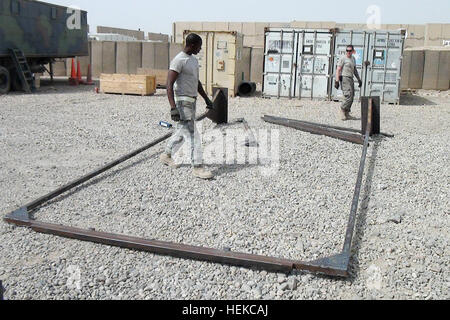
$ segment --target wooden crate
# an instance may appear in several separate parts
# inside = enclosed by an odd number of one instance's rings
[[[156,91],[156,77],[154,76],[139,75],[117,74],[101,74],[100,79],[100,91],[103,93],[108,93],[129,94],[140,95],[144,96],[149,95],[153,95]]]
[[[155,76],[156,78],[156,83],[158,87],[166,88],[167,79],[168,75],[168,70],[153,69],[143,68],[138,68],[137,70],[137,74],[140,75],[148,75]]]

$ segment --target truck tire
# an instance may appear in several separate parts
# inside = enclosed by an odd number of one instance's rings
[[[6,94],[10,91],[11,81],[11,77],[9,71],[5,68],[0,66],[0,94]]]
[[[10,83],[11,81],[10,89],[13,91],[22,91],[22,86],[21,82],[17,73],[17,71],[13,70],[10,73],[10,79],[11,77]]]

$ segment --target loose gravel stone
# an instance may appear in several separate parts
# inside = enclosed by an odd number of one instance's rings
[[[427,92],[419,91],[418,95],[404,96],[400,106],[382,105],[382,132],[396,134],[394,138],[375,138],[369,149],[354,238],[354,253],[351,266],[352,281],[334,280],[298,272],[289,275],[157,255],[41,234],[0,221],[0,277],[5,288],[5,298],[10,300],[29,299],[133,300],[202,299],[353,299],[450,299],[448,267],[450,188],[449,184],[450,116],[450,92]],[[171,242],[308,261],[334,255],[342,249],[362,147],[338,140],[265,123],[260,119],[265,114],[360,129],[360,121],[341,122],[338,118],[339,103],[322,101],[256,98],[230,98],[229,103],[229,125],[216,126],[209,119],[197,124],[203,135],[205,160],[217,145],[212,136],[230,135],[229,129],[244,130],[234,119],[245,117],[260,143],[266,129],[279,137],[279,165],[271,167],[265,163],[270,153],[258,164],[241,164],[211,163],[206,165],[217,175],[211,182],[193,179],[189,164],[174,171],[160,164],[159,157],[164,148],[163,143],[103,174],[36,211],[34,216],[41,221]],[[169,131],[157,124],[162,120],[170,120],[169,105],[163,89],[150,97],[95,94],[90,87],[69,87],[57,81],[52,90],[44,80],[37,94],[13,93],[0,97],[0,211],[4,214],[144,145]],[[356,118],[360,118],[360,108],[356,101],[352,111]],[[240,145],[237,150],[249,155],[251,150]],[[200,98],[198,114],[206,109]]]

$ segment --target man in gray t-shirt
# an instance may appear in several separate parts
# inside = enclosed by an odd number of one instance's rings
[[[191,144],[191,160],[194,176],[203,179],[209,179],[213,178],[213,174],[202,166],[202,158],[201,141],[195,125],[196,101],[199,92],[205,101],[208,108],[212,108],[213,104],[205,92],[199,78],[199,67],[198,60],[192,55],[197,55],[200,51],[202,47],[202,38],[196,34],[189,34],[186,39],[186,45],[183,51],[178,54],[171,62],[168,75],[167,86],[167,92],[168,98],[171,108],[171,114],[172,120],[177,122],[176,131],[169,141],[164,153],[161,155],[160,159],[164,164],[174,168],[178,167],[172,158],[172,156],[181,146],[184,141],[189,140]]]
[[[354,99],[355,91],[354,76],[356,77],[359,83],[359,87],[362,88],[362,82],[359,75],[358,71],[356,67],[356,61],[353,55],[355,52],[353,45],[348,45],[346,51],[346,55],[343,55],[339,60],[336,75],[335,86],[337,90],[341,81],[342,89],[345,99],[341,107],[341,119],[344,121],[352,119],[350,115],[351,109]]]

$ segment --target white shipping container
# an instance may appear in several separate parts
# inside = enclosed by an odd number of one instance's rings
[[[238,91],[238,87],[242,81],[250,81],[250,56],[244,48],[243,43],[243,35],[237,32],[217,31],[204,31],[186,30],[184,34],[184,43],[188,34],[195,33],[199,35],[203,41],[203,46],[201,51],[197,56],[199,63],[200,72],[199,77],[202,84],[209,95],[213,95],[213,87],[221,87],[228,88],[229,96],[233,97],[237,95]]]
[[[307,30],[287,28],[280,29],[276,28],[267,28],[265,34],[263,96],[270,97],[309,98],[318,98],[329,99],[330,76],[332,63],[333,35],[329,30]]]
[[[335,36],[335,55],[333,71],[333,79],[334,79],[339,59],[346,53],[347,46],[351,44],[354,46],[356,53],[355,57],[358,71],[363,82],[361,90],[355,82],[355,98],[358,99],[362,96],[381,96],[381,102],[394,103],[398,104],[400,99],[400,85],[402,69],[405,35],[405,31],[401,30],[397,31],[384,31],[380,30],[368,31],[361,31],[339,30]],[[333,85],[332,90],[332,96],[334,100],[342,99],[343,95],[342,90],[336,90]]]

